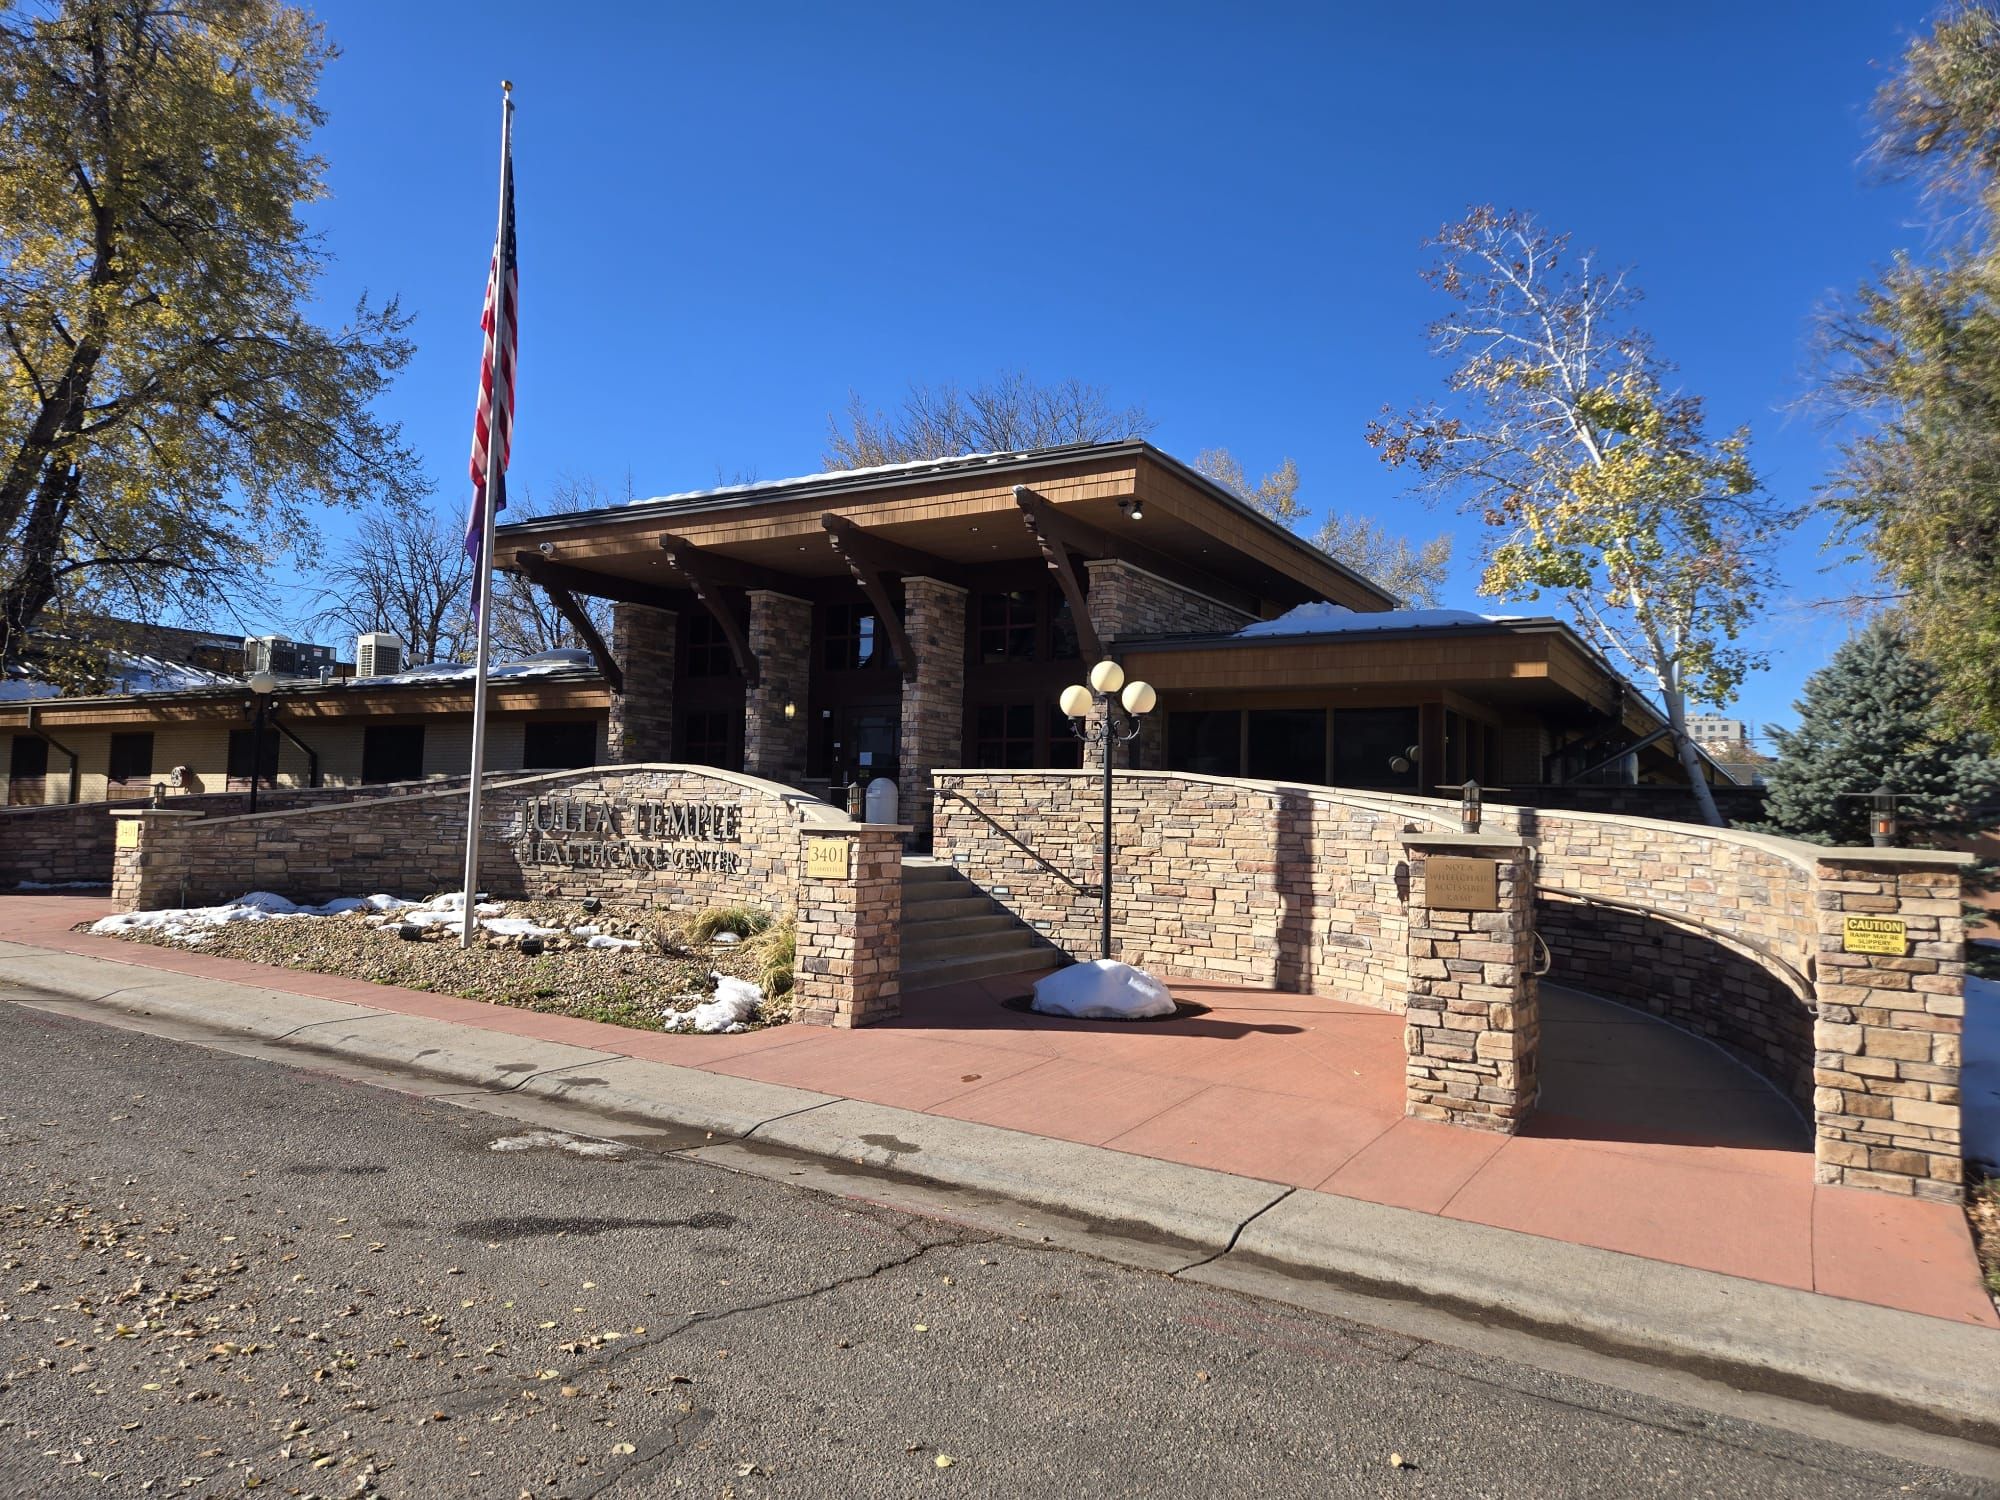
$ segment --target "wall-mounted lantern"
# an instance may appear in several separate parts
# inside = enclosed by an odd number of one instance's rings
[[[1896,791],[1885,780],[1871,791],[1841,793],[1842,797],[1868,798],[1869,804],[1869,829],[1871,844],[1879,848],[1895,847],[1899,829],[1896,808],[1897,798],[1915,795]]]

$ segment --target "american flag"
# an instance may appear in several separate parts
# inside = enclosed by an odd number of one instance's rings
[[[505,508],[504,475],[509,459],[518,348],[518,289],[513,174],[510,146],[504,163],[502,225],[490,269],[481,321],[484,337],[475,425],[469,468],[473,491],[465,543],[466,554],[477,564],[483,562],[484,504],[489,459],[497,454],[494,494],[495,513]]]

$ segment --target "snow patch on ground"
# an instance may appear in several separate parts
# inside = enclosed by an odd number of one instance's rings
[[[386,894],[360,898],[340,898],[318,906],[300,905],[272,892],[251,892],[233,902],[207,907],[163,909],[115,914],[98,920],[90,929],[94,934],[115,935],[142,930],[161,930],[176,941],[200,942],[210,929],[235,923],[333,915],[360,909],[391,910],[408,904]]]
[[[1511,615],[1492,615],[1454,609],[1406,609],[1363,613],[1328,602],[1314,602],[1298,606],[1271,620],[1254,623],[1234,633],[1239,637],[1283,636],[1478,625],[1514,622],[1528,617]]]
[[[2000,981],[1968,977],[1965,986],[1966,1011],[1962,1041],[1962,1154],[2000,1168]]]
[[[1115,960],[1101,959],[1058,970],[1035,983],[1032,1009],[1040,1013],[1084,1019],[1143,1019],[1173,1014],[1176,1006],[1165,984],[1144,970]]]
[[[760,987],[744,980],[714,973],[715,993],[713,998],[686,1011],[669,1009],[664,1012],[664,1029],[671,1032],[693,1032],[710,1034],[742,1032],[756,1018],[764,996]]]
[[[519,1135],[499,1138],[489,1143],[489,1150],[503,1152],[537,1149],[554,1149],[581,1157],[619,1158],[629,1153],[629,1147],[611,1142],[582,1139],[563,1132],[540,1130]]]

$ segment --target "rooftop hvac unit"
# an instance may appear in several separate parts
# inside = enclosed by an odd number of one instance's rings
[[[403,670],[403,641],[393,633],[375,632],[358,635],[356,647],[356,677],[361,678],[395,675]]]

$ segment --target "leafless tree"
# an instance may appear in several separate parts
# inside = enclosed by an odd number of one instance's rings
[[[492,647],[496,658],[509,659],[560,649],[580,649],[585,644],[545,591],[517,573],[497,572],[493,581]],[[511,497],[504,518],[511,522],[588,510],[618,502],[596,479],[565,477],[551,485],[547,500],[535,500],[523,486],[518,498]],[[612,628],[610,601],[588,596],[577,597],[599,632],[608,642]]]
[[[1142,436],[1156,425],[1142,405],[1115,407],[1105,389],[1072,378],[1049,386],[1037,383],[1024,372],[1012,370],[968,389],[949,381],[934,385],[911,385],[899,411],[888,415],[851,393],[845,415],[830,415],[828,448],[822,459],[829,469],[852,469],[977,453],[1029,451],[1037,448]]]
[[[349,634],[388,630],[402,638],[412,664],[458,659],[466,653],[471,641],[471,563],[465,552],[463,534],[455,522],[427,509],[393,508],[364,516],[353,544],[326,568],[314,597],[318,608],[306,623],[314,630]]]

